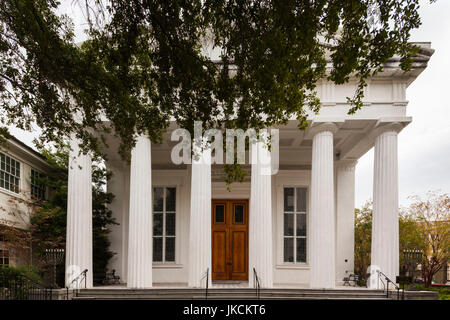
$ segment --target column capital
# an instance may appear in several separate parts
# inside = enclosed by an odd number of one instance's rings
[[[358,161],[355,159],[343,159],[335,162],[336,167],[343,170],[348,171],[353,171]]]
[[[372,134],[375,138],[382,134],[386,132],[394,132],[398,134],[405,126],[405,125],[399,122],[378,122],[375,127],[372,133]]]
[[[308,127],[307,136],[311,138],[312,138],[317,134],[326,131],[328,131],[334,134],[338,131],[339,127],[338,123],[334,122],[313,122],[309,128]]]

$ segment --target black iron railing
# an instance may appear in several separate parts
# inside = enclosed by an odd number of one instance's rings
[[[23,274],[9,272],[3,269],[0,273],[0,300],[52,300],[53,293],[51,288],[47,288],[42,284],[34,280]]]
[[[74,282],[75,284],[75,295],[78,296],[80,288],[81,288],[81,285],[84,281],[84,287],[86,290],[87,284],[87,277],[88,269],[85,269],[67,285],[66,289],[67,291],[67,300],[69,297],[69,289],[74,286]]]
[[[386,275],[382,272],[378,270],[377,269],[378,276],[378,280],[382,282],[384,290],[386,291],[386,297],[389,298],[389,284],[392,283],[394,287],[397,291],[397,300],[400,300],[400,287],[396,285],[397,284],[393,281]],[[386,282],[386,286],[383,280],[383,277]]]
[[[202,278],[202,280],[204,279],[206,280],[205,289],[205,298],[207,301],[208,297],[209,281],[209,269],[208,267],[205,273]]]
[[[256,291],[256,296],[259,301],[260,298],[260,280],[257,273],[255,268],[253,268],[253,271],[254,287]]]

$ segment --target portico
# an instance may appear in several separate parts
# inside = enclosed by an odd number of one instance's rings
[[[211,164],[211,153],[207,150],[189,164],[173,164],[170,157],[173,146],[179,142],[170,140],[171,132],[178,127],[172,122],[161,144],[153,144],[144,136],[140,136],[131,154],[131,163],[124,162],[117,153],[118,143],[113,136],[109,136],[106,167],[114,173],[106,187],[116,196],[110,207],[118,224],[114,226],[110,236],[111,248],[116,254],[111,260],[109,268],[114,269],[129,288],[148,288],[155,285],[182,286],[196,288],[205,286],[205,272],[209,272],[208,281],[215,281],[219,272],[231,274],[244,265],[246,270],[244,284],[253,287],[253,274],[256,269],[262,288],[282,286],[301,286],[313,288],[333,288],[341,284],[344,277],[353,272],[355,167],[357,160],[369,150],[375,147],[373,201],[372,265],[376,265],[393,280],[398,273],[398,177],[397,134],[413,120],[406,114],[405,89],[426,66],[425,60],[406,75],[398,72],[398,64],[371,80],[367,90],[365,106],[354,115],[346,114],[350,107],[345,100],[356,89],[356,80],[340,87],[323,80],[318,87],[323,106],[319,115],[310,114],[308,130],[298,130],[296,120],[289,121],[285,126],[279,127],[279,168],[275,175],[266,175],[260,163],[249,161],[256,154],[269,160],[274,156],[262,143],[252,144],[244,168],[249,172],[245,182],[231,184],[229,191],[224,179],[223,165]],[[89,205],[91,185],[89,155],[79,155],[75,147],[70,157],[82,166],[71,165],[69,176],[68,232],[66,270],[92,270],[92,240],[89,222],[92,218],[92,210]],[[88,287],[93,286],[92,277],[88,277]],[[238,224],[245,225],[247,229],[236,228]],[[230,209],[219,209],[225,203]],[[223,222],[223,229],[216,227]]]
[[[132,153],[130,166],[118,159],[108,162],[108,169],[113,171],[113,178],[108,183],[108,190],[117,196],[111,206],[118,224],[111,233],[112,250],[117,253],[110,264],[130,288],[148,288],[157,283],[205,287],[204,274],[209,270],[209,282],[220,268],[237,268],[233,259],[242,256],[246,269],[244,280],[252,287],[253,271],[257,271],[262,286],[268,288],[289,283],[317,288],[333,288],[348,274],[353,272],[354,167],[357,161],[356,152],[362,153],[366,151],[357,145],[349,146],[341,140],[345,138],[350,145],[357,124],[368,121],[314,122],[306,132],[297,131],[294,121],[280,131],[280,169],[276,175],[262,175],[257,164],[244,165],[250,176],[246,181],[231,185],[231,192],[227,190],[222,166],[209,163],[210,155],[207,150],[189,166],[163,165],[171,151],[168,146],[152,145],[146,137],[140,137]],[[405,117],[402,122],[373,122],[367,139],[373,139],[376,150],[375,167],[373,252],[375,261],[394,277],[398,260],[393,243],[398,240],[398,230],[395,226],[396,214],[397,132],[410,121]],[[212,233],[215,223],[236,217],[226,217],[226,212],[217,213],[224,200],[247,200],[248,211],[242,218],[248,228],[246,233]],[[78,237],[70,242],[69,255],[73,266],[79,258],[81,269],[92,269],[90,251],[75,250],[77,244],[89,247],[88,228],[79,228]],[[84,185],[83,190],[89,190],[89,165],[71,167],[71,176],[77,177],[77,186]],[[261,142],[251,149],[271,155]],[[82,223],[75,219],[89,219],[74,213],[71,218],[75,226]],[[88,156],[81,156],[76,161],[88,161]],[[234,206],[228,214],[234,215],[236,210]]]

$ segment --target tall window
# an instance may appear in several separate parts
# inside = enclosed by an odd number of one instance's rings
[[[307,212],[307,189],[299,187],[296,188],[292,187],[285,187],[284,192],[284,262],[290,262],[294,263],[298,262],[302,263],[306,262],[306,255],[307,251],[306,246]]]
[[[43,174],[33,169],[31,169],[31,178],[30,176],[31,184],[31,195],[38,199],[45,199],[45,190],[46,192],[45,186],[42,182],[41,180],[44,176]]]
[[[175,230],[176,208],[176,187],[155,187],[153,190],[153,262],[175,262]]]
[[[20,169],[20,162],[17,161],[3,153],[0,153],[0,158],[1,162],[0,169],[0,187],[14,192],[19,193]]]

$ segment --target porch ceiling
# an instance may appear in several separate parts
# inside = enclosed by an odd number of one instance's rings
[[[349,119],[345,120],[323,119],[319,121],[315,120],[311,122],[334,122],[338,125],[339,129],[334,135],[334,148],[335,160],[352,159],[358,159],[374,146],[374,139],[373,134],[374,129],[380,121],[380,119]],[[280,168],[298,166],[304,168],[311,164],[312,140],[312,136],[309,128],[304,131],[297,129],[297,120],[290,120],[286,126],[275,127],[279,130],[280,164]],[[162,144],[152,144],[152,164],[154,168],[167,169],[186,169],[185,165],[178,166],[171,163],[171,149],[179,142],[170,140],[171,134],[177,127],[173,122],[164,135]],[[104,149],[109,161],[122,161],[118,151],[119,141],[117,137],[110,135],[106,137],[108,147]],[[404,117],[401,119],[384,119],[385,122],[404,122],[405,126],[411,119]],[[248,151],[246,157],[246,164],[248,161]]]

